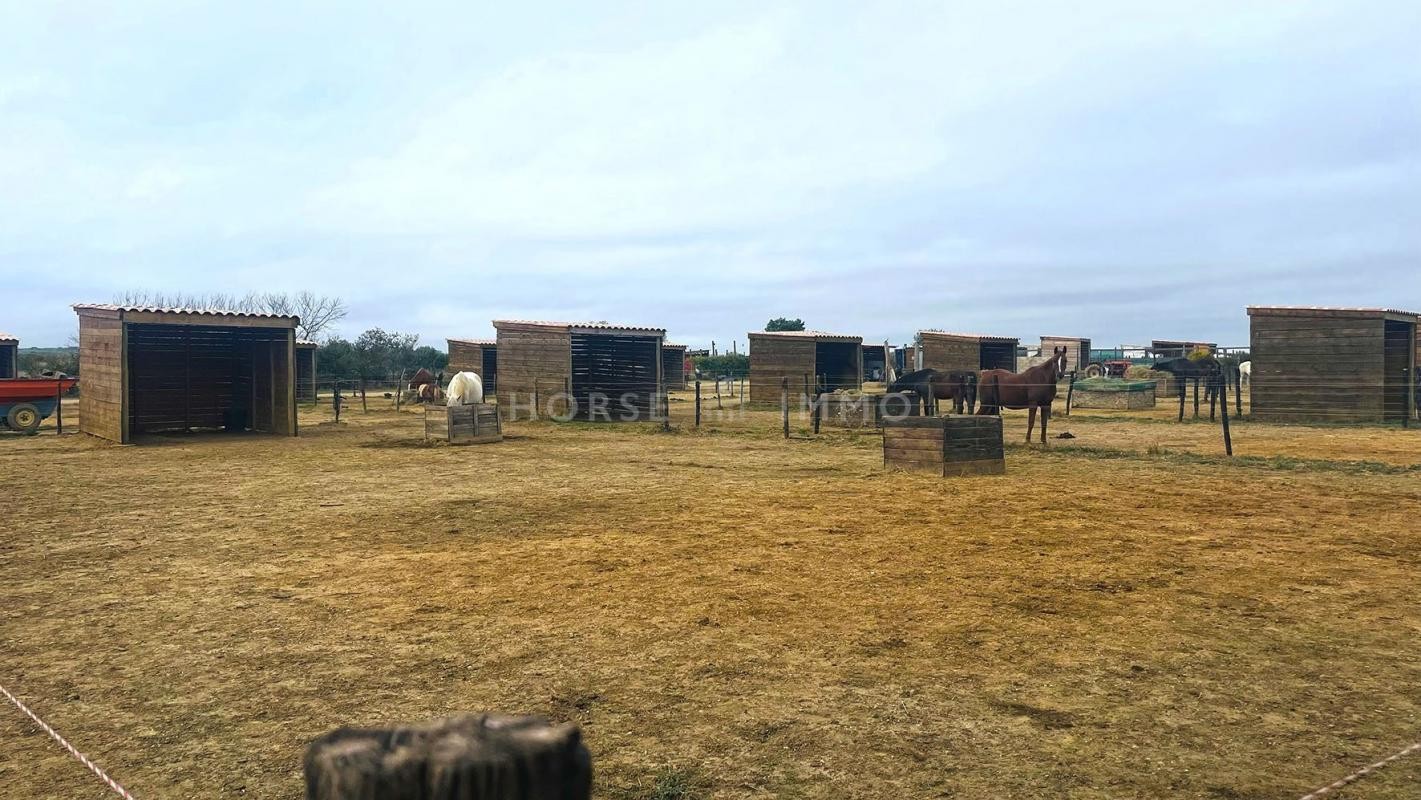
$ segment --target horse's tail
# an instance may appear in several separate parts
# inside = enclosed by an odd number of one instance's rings
[[[986,380],[980,381],[978,389],[980,404],[977,410],[977,415],[994,415],[999,413],[999,376],[995,374],[989,374]]]

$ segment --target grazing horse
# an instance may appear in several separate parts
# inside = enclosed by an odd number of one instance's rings
[[[1041,415],[1041,441],[1043,445],[1047,443],[1047,429],[1052,405],[1057,393],[1057,383],[1065,371],[1067,348],[1057,347],[1048,361],[1018,373],[997,369],[982,371],[980,379],[981,405],[977,411],[979,415],[1000,414],[1002,408],[1029,409],[1029,421],[1026,441],[1030,443],[1039,408]]]
[[[1240,386],[1250,386],[1251,382],[1251,360],[1242,362],[1239,366]]]
[[[965,410],[970,414],[976,402],[978,377],[974,372],[966,371],[945,372],[929,368],[907,373],[891,383],[887,390],[891,393],[912,391],[919,400],[926,415],[937,415],[937,400],[953,400],[953,413],[961,414]]]

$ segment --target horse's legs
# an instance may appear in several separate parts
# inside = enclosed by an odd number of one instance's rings
[[[1033,405],[1028,405],[1029,417],[1028,430],[1026,434],[1026,442],[1029,443],[1031,442],[1033,430],[1035,426],[1037,411],[1037,406]]]
[[[1043,445],[1047,445],[1047,431],[1048,423],[1051,413],[1051,407],[1049,404],[1041,407],[1041,441]]]

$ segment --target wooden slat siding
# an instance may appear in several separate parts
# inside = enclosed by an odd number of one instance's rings
[[[782,378],[789,378],[790,402],[792,407],[801,406],[804,401],[804,375],[815,375],[816,340],[808,337],[780,337],[749,333],[750,384],[748,401],[754,405],[776,405],[780,402]]]
[[[563,392],[564,380],[571,380],[571,333],[565,330],[508,328],[494,324],[497,329],[497,350],[499,354],[499,376],[496,388],[498,402],[505,419],[528,419],[527,407],[534,397],[535,387],[543,398],[537,415],[547,414],[548,396]],[[566,413],[565,404],[559,403],[554,409],[555,414]]]
[[[1083,370],[1089,362],[1091,346],[1091,340],[1087,338],[1068,337],[1042,336],[1040,340],[1041,353],[1042,357],[1049,357],[1056,347],[1066,347],[1067,351],[1065,373],[1074,370]]]
[[[1261,420],[1300,421],[1378,422],[1383,419],[1384,327],[1382,318],[1319,315],[1314,317],[1291,314],[1256,314],[1251,316],[1250,356],[1253,361],[1251,387],[1252,414]]]
[[[267,346],[272,355],[273,383],[273,393],[272,397],[274,425],[273,432],[279,435],[292,436],[298,435],[296,394],[295,333],[294,328],[287,328],[283,339],[273,341]]]
[[[124,327],[117,315],[91,314],[81,312],[79,316],[80,364],[80,430],[97,437],[120,443],[127,441],[124,381]]]
[[[885,420],[883,430],[884,466],[888,469],[925,472],[945,476],[984,474],[1003,474],[1005,470],[1001,418],[993,416],[948,416],[911,418],[900,420]]]
[[[922,365],[924,369],[934,369],[945,372],[964,371],[979,371],[981,358],[980,342],[972,339],[922,330],[919,334],[922,354]],[[910,366],[907,371],[913,371]]]
[[[682,345],[667,345],[663,343],[662,348],[662,370],[666,388],[670,391],[677,391],[686,389],[685,370],[685,356],[687,348]]]
[[[654,419],[659,413],[659,397],[662,363],[660,336],[632,334],[573,332],[570,339],[572,380],[571,385],[577,419],[592,421],[633,421]],[[606,403],[603,411],[594,413],[593,402],[605,397]]]

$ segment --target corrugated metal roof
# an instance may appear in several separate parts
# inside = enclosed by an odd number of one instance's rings
[[[922,335],[936,336],[981,342],[1018,343],[1019,339],[1015,337],[944,331],[936,329],[925,329],[918,332]]]
[[[1304,312],[1308,311],[1317,312],[1337,312],[1353,314],[1391,314],[1407,316],[1421,316],[1416,312],[1389,308],[1371,307],[1337,307],[1315,306],[1248,306],[1247,313],[1251,315],[1257,312],[1265,313],[1274,311],[1285,312]]]
[[[747,336],[769,336],[793,338],[806,338],[852,342],[861,342],[863,337],[841,334],[837,334],[813,330],[805,330],[803,331],[771,331],[749,332]]]
[[[662,345],[663,349],[689,349],[687,345],[679,344],[672,343],[663,341]]]
[[[561,330],[587,330],[620,331],[657,334],[665,336],[665,329],[652,327],[616,324],[604,322],[572,322],[529,320],[494,320],[493,324],[496,329],[500,325],[516,325],[551,328]]]
[[[0,342],[13,343],[18,343],[19,338],[2,332],[0,332]]]
[[[114,304],[75,304],[71,307],[76,311],[87,309],[92,310],[193,315],[210,316],[229,316],[268,319],[299,319],[298,315],[239,311],[205,308],[170,307],[130,306]]]
[[[309,340],[296,340],[295,345],[299,347],[319,347],[319,343],[315,341]]]
[[[497,340],[492,338],[480,339],[461,338],[453,337],[448,337],[446,341],[452,343],[457,343],[474,345],[479,346],[493,346],[497,344]]]

